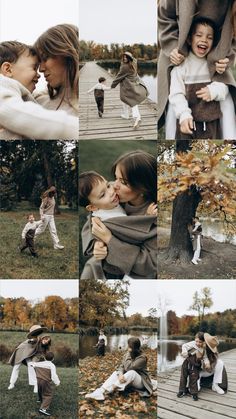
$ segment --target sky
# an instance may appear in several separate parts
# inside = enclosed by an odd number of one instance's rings
[[[126,312],[128,316],[135,313],[139,313],[144,316],[148,316],[148,309],[155,307],[157,299],[158,291],[158,285],[156,280],[130,280],[129,292],[130,294],[130,304]]]
[[[65,279],[67,280],[0,280],[0,295],[5,298],[14,298],[23,297],[28,300],[32,301],[41,300],[45,298],[46,296],[55,295],[62,297],[63,299],[68,298],[74,298],[78,296],[78,280],[71,280]]]
[[[136,43],[153,44],[157,42],[157,5],[156,0],[83,0],[79,0],[79,18],[80,38],[87,41],[92,40],[97,43],[102,43],[106,44],[115,43],[122,43],[131,44]]]

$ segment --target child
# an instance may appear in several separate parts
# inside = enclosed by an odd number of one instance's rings
[[[206,354],[204,340],[204,332],[198,332],[195,337],[195,340],[187,343],[183,344],[181,354],[185,359],[182,365],[181,370],[181,374],[179,387],[179,391],[177,395],[180,398],[188,394],[189,392],[187,388],[187,379],[189,376],[189,389],[194,401],[198,401],[198,391],[199,369],[200,371],[202,361],[206,364],[210,364]]]
[[[212,49],[216,42],[216,30],[214,22],[207,18],[199,18],[194,19],[189,33],[188,40],[191,50],[188,56],[183,63],[176,67],[171,72],[171,80],[169,102],[173,105],[177,120],[177,124],[176,139],[218,139],[222,138],[220,123],[221,112],[219,101],[224,101],[229,91],[227,85],[221,82],[211,82],[210,74],[208,69],[207,56]]]
[[[40,407],[39,412],[47,416],[51,416],[48,410],[50,406],[52,400],[53,394],[53,388],[52,381],[57,386],[61,383],[57,375],[55,365],[53,364],[54,354],[51,352],[46,352],[46,354],[41,358],[42,360],[38,362],[30,362],[30,366],[34,368],[37,377],[38,393],[39,399],[41,403]]]
[[[94,95],[97,106],[98,112],[99,117],[102,118],[104,111],[104,90],[109,90],[112,88],[105,85],[105,83],[106,79],[104,77],[100,77],[98,80],[98,83],[88,90],[88,93],[94,91]]]
[[[100,339],[96,345],[97,351],[97,356],[105,356],[105,341],[104,339]]]
[[[199,220],[199,217],[194,217],[193,220],[194,226],[191,233],[192,235],[193,245],[194,255],[192,260],[190,261],[194,264],[197,265],[199,261],[201,261],[200,257],[201,247],[201,242],[202,228],[201,224]]]
[[[67,114],[63,111],[55,111],[45,109],[37,103],[32,94],[40,76],[37,71],[39,63],[35,50],[30,46],[16,41],[0,42],[0,139],[11,140],[27,138],[41,139],[65,139],[78,137],[78,119]]]
[[[29,214],[27,217],[28,221],[24,228],[22,232],[22,237],[23,243],[21,247],[20,246],[20,251],[22,252],[28,247],[33,257],[38,257],[38,255],[35,250],[34,243],[34,238],[36,229],[39,225],[43,224],[43,220],[37,221],[36,222],[33,214]]]

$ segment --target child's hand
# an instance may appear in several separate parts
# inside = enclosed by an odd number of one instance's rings
[[[126,382],[125,378],[123,374],[120,374],[118,378],[120,383],[125,383]]]
[[[93,253],[94,257],[98,260],[102,260],[106,258],[107,254],[107,246],[101,241],[96,241],[94,245],[94,248]]]
[[[206,361],[204,363],[204,367],[206,370],[210,370],[211,369],[210,364],[210,362]]]
[[[146,215],[157,215],[157,204],[153,203],[151,203],[148,207],[146,213]]]
[[[219,74],[223,74],[226,70],[229,62],[229,59],[227,58],[223,59],[217,60],[219,61],[215,63],[216,68],[216,72]]]
[[[176,65],[180,65],[185,59],[185,57],[181,54],[179,53],[177,48],[176,48],[172,50],[170,54],[170,60],[172,64]]]
[[[100,219],[101,218],[95,217],[93,217],[92,220],[92,234],[105,243],[108,244],[112,237],[112,235],[110,231]]]
[[[180,131],[184,134],[191,134],[193,133],[192,129],[193,131],[193,118],[189,118],[184,120],[180,123]]]
[[[207,102],[209,102],[213,99],[211,99],[210,90],[209,91],[208,87],[204,87],[204,88],[199,89],[201,90],[196,91],[196,94],[198,98],[203,100]]]

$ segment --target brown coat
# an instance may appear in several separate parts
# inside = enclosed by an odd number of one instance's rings
[[[192,22],[194,16],[198,15],[205,16],[212,19],[221,28],[221,37],[218,43],[207,56],[208,65],[212,81],[218,81],[228,85],[236,108],[236,83],[232,73],[231,69],[227,69],[223,75],[221,75],[215,72],[215,63],[220,59],[228,57],[232,65],[235,58],[236,48],[236,40],[232,41],[232,31],[231,14],[232,0],[204,0],[200,0],[198,10],[196,10],[195,0],[160,0],[158,12],[159,18],[159,38],[161,50],[158,62],[158,112],[159,128],[164,122],[164,113],[169,93],[170,77],[170,73],[172,66],[169,57],[170,53],[174,48],[178,48],[179,52],[186,56],[188,53],[187,38]]]
[[[28,358],[30,358],[37,354],[42,352],[41,343],[42,342],[38,339],[27,339],[18,346],[14,351],[10,358],[8,363],[12,365],[13,366],[20,363],[25,363],[24,361]]]
[[[149,395],[150,396],[152,395],[153,391],[152,383],[149,375],[147,369],[147,359],[146,355],[142,353],[134,359],[131,358],[130,351],[125,354],[119,369],[119,371],[123,374],[127,372],[128,371],[133,370],[135,371],[141,376],[143,384]]]
[[[147,89],[145,85],[134,70],[126,63],[122,63],[119,71],[112,83],[110,88],[115,88],[120,82],[120,97],[121,101],[132,107],[144,101],[147,97],[148,93]]]
[[[121,276],[128,273],[132,278],[143,279],[157,279],[157,235],[156,216],[134,215],[127,217],[115,217],[105,221],[104,223],[112,233],[112,237],[108,245],[108,254],[102,265],[103,270],[107,275],[105,276],[109,278],[109,274]],[[86,256],[92,256],[95,239],[92,234],[91,229],[91,219],[89,218],[82,230],[82,241],[83,251]],[[99,275],[101,275],[101,270],[98,269]],[[105,279],[98,276],[96,279]],[[84,277],[80,279],[89,279]]]

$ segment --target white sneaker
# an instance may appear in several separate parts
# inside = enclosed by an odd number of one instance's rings
[[[55,245],[54,244],[54,249],[64,249],[64,246],[63,246],[59,244]]]
[[[127,115],[121,114],[121,118],[124,119],[128,120],[130,118],[126,116]]]
[[[225,393],[223,389],[220,388],[218,384],[213,384],[212,386],[212,390],[218,393],[219,394],[224,394]]]
[[[102,401],[105,400],[104,392],[103,392],[101,388],[99,388],[97,389],[91,393],[86,394],[85,397],[85,398],[89,399],[93,399]]]
[[[202,261],[202,259],[200,258],[198,258],[197,261]]]
[[[198,391],[202,390],[201,389],[200,382],[200,378],[198,381],[197,379],[197,383]]]
[[[137,129],[139,127],[141,120],[138,116],[135,120],[133,127],[133,129]]]
[[[14,388],[15,386],[15,385],[10,383],[8,387],[8,390],[10,390]]]
[[[191,262],[195,265],[199,264],[198,263],[196,260],[191,260]]]

